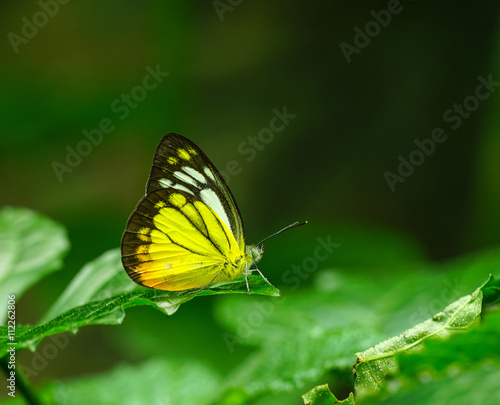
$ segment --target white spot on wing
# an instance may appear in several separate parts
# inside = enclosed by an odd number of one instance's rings
[[[199,172],[195,169],[191,167],[187,166],[183,167],[181,169],[199,182],[203,184],[206,184],[206,180],[204,176]]]
[[[186,187],[180,184],[174,183],[172,180],[168,179],[162,178],[157,182],[164,188],[173,188],[177,190],[183,191],[192,195],[194,195],[193,192]]]
[[[190,176],[185,174],[185,173],[178,171],[176,171],[173,173],[176,178],[188,184],[196,187],[197,185],[196,181]]]
[[[183,191],[192,195],[194,195],[192,191],[185,187],[179,184],[176,184],[171,187],[177,190]]]
[[[165,188],[171,187],[173,183],[171,180],[163,178],[162,178],[158,181],[161,186]]]
[[[214,181],[215,181],[214,175],[213,174],[209,168],[207,167],[205,167],[204,170],[205,174]]]
[[[232,231],[231,225],[228,217],[226,213],[220,200],[215,192],[209,188],[204,188],[206,189],[201,190],[200,195],[202,201],[215,211],[215,212],[231,231]]]

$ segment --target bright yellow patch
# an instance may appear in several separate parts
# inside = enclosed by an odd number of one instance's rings
[[[178,159],[176,157],[172,157],[172,156],[168,158],[167,161],[169,164],[174,165],[178,163]]]
[[[163,201],[158,201],[154,206],[155,208],[159,210],[160,209],[166,206],[166,203]]]
[[[149,253],[149,246],[147,245],[141,245],[137,247],[136,254],[145,254]]]
[[[178,193],[174,193],[169,196],[169,202],[175,207],[181,207],[186,204],[187,200],[186,199],[183,195]]]
[[[137,237],[143,242],[150,242],[151,240],[150,234],[151,230],[150,228],[144,227],[138,231],[138,233]]]
[[[149,254],[149,246],[147,245],[141,245],[137,247],[136,254],[137,259],[145,262],[151,260],[151,258]]]
[[[189,153],[184,149],[178,149],[177,152],[178,156],[182,159],[188,161],[192,158],[191,157]]]
[[[195,156],[197,155],[197,151],[194,149],[190,147],[189,146],[188,151],[191,155]]]

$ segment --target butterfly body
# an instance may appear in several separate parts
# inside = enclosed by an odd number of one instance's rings
[[[245,244],[244,227],[235,199],[218,171],[205,154],[192,142],[177,134],[167,134],[161,140],[156,151],[146,189],[146,194],[140,201],[128,221],[122,240],[122,262],[127,273],[136,283],[148,287],[171,291],[175,291],[206,287],[215,283],[232,280],[243,274],[247,277],[252,265],[261,259],[263,252],[262,247]]]

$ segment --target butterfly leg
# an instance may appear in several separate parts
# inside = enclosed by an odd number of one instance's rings
[[[245,279],[246,285],[248,292],[249,295],[251,295],[250,289],[249,286],[248,278],[248,274],[251,270],[248,269],[248,263],[247,263],[245,271]]]
[[[248,270],[247,271],[245,275],[246,279],[248,277],[248,273],[250,272],[257,271],[260,275],[269,285],[274,287],[269,281],[258,268],[256,264],[254,263],[256,267],[257,268]],[[248,283],[247,281],[247,285],[248,287]]]

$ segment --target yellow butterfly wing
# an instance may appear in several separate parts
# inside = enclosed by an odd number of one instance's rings
[[[155,153],[152,166],[146,188],[146,195],[158,189],[170,189],[184,191],[202,201],[213,209],[218,216],[228,227],[238,243],[241,250],[245,250],[245,238],[243,222],[234,196],[221,175],[211,161],[198,146],[188,139],[178,134],[168,133],[160,140]]]
[[[211,207],[189,193],[172,189],[159,189],[148,194],[139,203],[129,219],[122,240],[122,262],[129,276],[136,282],[147,287],[173,291],[202,287],[218,282],[232,280],[244,272],[252,262],[251,256],[244,252],[228,227]]]

